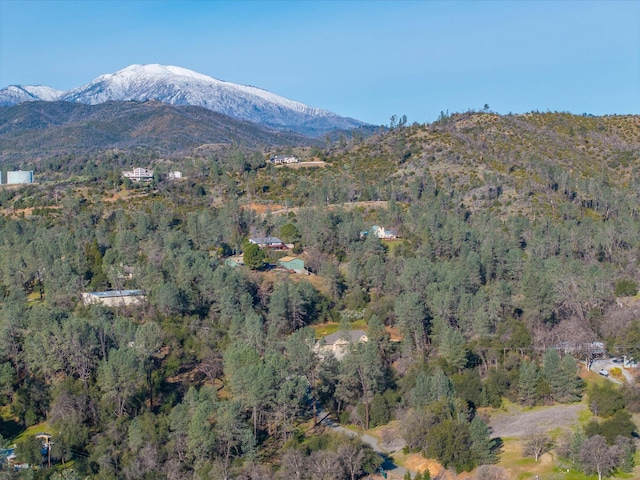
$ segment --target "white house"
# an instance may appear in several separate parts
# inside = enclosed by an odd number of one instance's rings
[[[278,164],[284,164],[299,163],[299,159],[297,157],[289,155],[278,155],[269,159],[269,161],[273,164],[277,165]]]
[[[346,331],[342,330],[324,337],[316,344],[316,351],[321,355],[330,353],[331,351],[337,360],[342,360],[347,353],[350,345],[357,343],[364,343],[368,342],[368,337],[366,332],[362,330],[352,330]]]
[[[130,171],[123,171],[122,175],[126,178],[128,178],[136,182],[150,182],[153,178],[153,170],[149,170],[141,167],[137,167]]]
[[[361,239],[365,237],[370,233],[380,239],[390,240],[394,240],[398,238],[398,231],[390,229],[385,231],[385,228],[380,226],[375,225],[368,231],[364,231],[360,232]]]
[[[377,226],[373,226],[372,231],[373,234],[380,239],[385,239],[390,240],[397,239],[398,235],[396,230],[387,230],[386,231],[384,227]]]
[[[178,171],[171,171],[170,173],[169,171],[168,178],[171,179],[178,179],[182,178],[182,172]]]

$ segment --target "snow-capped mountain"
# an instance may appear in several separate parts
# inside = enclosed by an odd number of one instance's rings
[[[64,91],[45,86],[26,86],[12,85],[0,90],[0,106],[9,106],[28,101],[54,101],[59,99],[66,92]]]
[[[274,94],[262,89],[219,80],[184,68],[152,64],[150,65],[132,65],[112,74],[102,75],[86,85],[64,93],[53,98],[41,96],[35,91],[26,91],[32,94],[33,98],[8,97],[4,92],[10,88],[0,91],[0,105],[8,105],[31,100],[60,100],[93,105],[111,101],[140,101],[155,100],[169,104],[198,106],[242,120],[246,120],[278,129],[288,129],[307,134],[320,135],[332,130],[357,128],[366,124],[356,120],[339,116],[331,112],[306,105]],[[5,97],[18,100],[9,102]],[[36,87],[15,87],[24,89]]]

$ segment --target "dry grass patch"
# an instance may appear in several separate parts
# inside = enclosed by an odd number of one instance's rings
[[[277,204],[266,204],[250,203],[246,205],[245,204],[245,208],[252,210],[259,215],[264,215],[269,212],[273,213],[273,212],[281,210],[285,208],[283,205]]]
[[[323,294],[329,296],[330,294],[330,287],[328,282],[324,277],[316,275],[307,275],[291,273],[281,270],[269,270],[271,271],[255,272],[263,281],[269,281],[275,284],[277,282],[283,280],[283,276],[295,283],[306,281],[312,285],[317,290]]]
[[[441,478],[437,476],[446,473],[446,469],[436,461],[431,459],[426,458],[420,454],[416,453],[413,453],[406,456],[403,460],[403,465],[408,469],[415,472],[423,472],[428,469],[432,479],[433,478]]]

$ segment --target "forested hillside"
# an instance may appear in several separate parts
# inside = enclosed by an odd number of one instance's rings
[[[107,150],[118,150],[125,152],[144,150],[156,156],[183,157],[204,146],[212,144],[236,144],[251,148],[273,145],[277,146],[310,145],[318,142],[294,132],[280,132],[258,124],[240,120],[196,106],[175,106],[153,101],[139,102],[109,102],[98,105],[87,105],[58,101],[54,102],[28,102],[9,107],[0,106],[0,162],[23,166],[34,165],[39,168],[42,160],[74,157],[85,160],[92,155]]]
[[[389,130],[365,139],[356,133],[320,147],[261,151],[233,147],[206,151],[179,159],[142,158],[101,152],[81,167],[73,156],[41,163],[34,185],[0,188],[0,394],[3,416],[0,432],[7,440],[32,425],[53,435],[52,466],[30,473],[40,478],[358,479],[374,473],[383,461],[367,444],[318,425],[321,409],[339,422],[365,430],[387,425],[382,441],[438,461],[453,479],[457,472],[473,471],[473,478],[503,478],[501,467],[476,468],[500,461],[502,439],[492,438],[486,416],[506,402],[530,406],[577,402],[587,395],[594,418],[584,429],[568,432],[569,443],[555,442],[557,465],[583,472],[594,472],[590,453],[600,446],[615,460],[608,472],[632,471],[635,428],[630,415],[640,409],[638,386],[585,388],[578,366],[594,354],[593,342],[603,342],[609,354],[640,358],[640,323],[637,312],[640,252],[639,199],[640,117],[595,117],[553,113],[499,116],[489,112],[443,115],[431,125],[410,125],[393,117]],[[148,300],[139,306],[83,305],[82,292],[140,288]],[[341,361],[315,345],[322,335],[344,330],[364,330],[369,341],[351,344]],[[327,163],[323,168],[276,167],[265,160],[272,154],[284,152]],[[150,185],[135,185],[120,177],[121,170],[133,166],[153,167],[157,174]],[[31,435],[23,435],[16,451],[20,460],[38,465],[43,460]],[[249,238],[276,236],[294,248],[282,252],[250,245]],[[311,275],[273,268],[283,255],[298,255]],[[379,239],[371,228],[376,225],[396,232],[397,239]],[[534,452],[536,459],[551,447],[546,436]],[[164,173],[180,169],[186,178],[169,181]],[[229,266],[232,257],[246,266]]]

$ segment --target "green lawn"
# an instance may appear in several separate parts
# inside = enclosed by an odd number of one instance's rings
[[[338,331],[340,327],[340,322],[328,322],[323,324],[313,325],[309,326],[315,331],[316,340],[326,336],[334,333]],[[356,320],[358,321],[350,322],[349,325],[350,329],[355,330],[367,330],[368,328],[367,323],[363,320]]]

